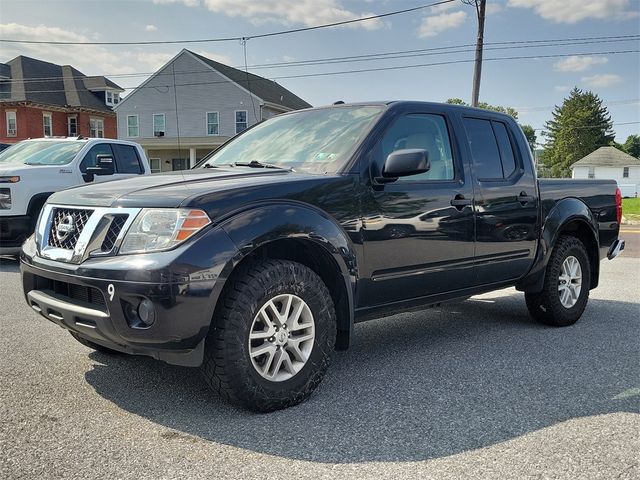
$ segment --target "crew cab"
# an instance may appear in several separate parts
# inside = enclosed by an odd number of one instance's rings
[[[510,116],[478,109],[422,102],[391,102],[332,106],[287,113],[258,124],[225,144],[191,170],[80,187],[53,194],[47,201],[35,234],[22,246],[21,267],[25,298],[30,308],[69,331],[79,342],[99,351],[146,355],[177,365],[200,367],[207,382],[227,399],[252,410],[271,412],[305,400],[323,379],[332,351],[349,347],[355,322],[467,298],[473,295],[512,286],[522,291],[531,315],[545,324],[559,327],[574,324],[585,310],[590,290],[598,286],[601,260],[618,256],[625,244],[618,237],[622,211],[620,193],[614,180],[538,180],[524,133]]]
[[[137,143],[99,138],[48,138],[24,140],[0,152],[0,254],[16,254],[27,237],[32,234],[39,214],[48,197],[53,193],[72,186],[92,182],[96,183],[150,173],[149,165],[143,150]]]

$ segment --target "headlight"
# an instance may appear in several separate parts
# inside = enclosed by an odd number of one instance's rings
[[[207,214],[201,210],[179,209],[143,209],[137,216],[126,234],[119,251],[121,254],[142,253],[169,249],[183,242],[211,223]]]
[[[0,188],[0,209],[11,209],[12,203],[11,194],[11,190],[8,188]]]

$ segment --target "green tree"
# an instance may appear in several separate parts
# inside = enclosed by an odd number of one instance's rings
[[[518,119],[518,111],[512,107],[495,106],[484,102],[480,102],[477,107],[506,114],[511,116],[515,119]],[[537,137],[534,128],[529,125],[520,124],[521,127],[526,137],[532,151],[535,151]],[[451,98],[446,101],[447,104],[469,106],[466,102],[459,98]]]
[[[545,169],[554,177],[569,177],[571,172],[570,166],[599,147],[609,145],[614,138],[611,119],[607,109],[603,106],[602,101],[594,92],[574,88],[560,106],[556,106],[552,114],[552,119],[545,124],[546,131],[542,134],[547,137],[544,157]]]
[[[623,151],[636,158],[640,158],[640,135],[629,135],[626,140],[622,147]]]

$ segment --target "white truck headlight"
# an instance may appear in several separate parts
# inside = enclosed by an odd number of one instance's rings
[[[183,242],[211,223],[207,214],[203,210],[189,209],[159,209],[152,208],[141,210],[127,232],[119,250],[119,254],[144,253],[169,249]]]
[[[11,209],[12,203],[11,190],[8,188],[0,188],[0,209]]]

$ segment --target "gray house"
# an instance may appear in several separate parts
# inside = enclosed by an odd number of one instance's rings
[[[123,99],[116,108],[118,123],[118,138],[135,141],[141,144],[150,160],[152,172],[187,169],[231,137],[259,121],[284,112],[311,107],[308,103],[273,81],[230,67],[184,49],[130,94]]]

